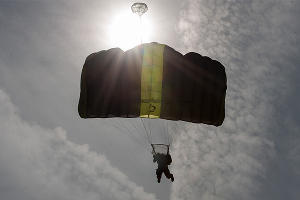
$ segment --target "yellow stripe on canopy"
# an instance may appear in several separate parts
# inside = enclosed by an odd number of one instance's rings
[[[162,89],[163,67],[163,59],[164,45],[155,43],[151,43],[149,44],[145,44],[144,48],[142,68],[141,79],[141,100],[140,113],[140,117],[153,118],[160,118],[161,107]]]

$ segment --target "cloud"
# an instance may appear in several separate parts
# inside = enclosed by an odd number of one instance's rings
[[[0,152],[0,187],[1,199],[67,199],[73,200],[78,199],[145,199],[156,199],[154,195],[144,192],[143,188],[130,181],[127,176],[116,168],[112,166],[104,155],[98,154],[89,150],[88,145],[78,145],[68,140],[65,131],[59,127],[53,130],[44,128],[36,124],[30,124],[19,117],[16,107],[11,103],[9,98],[5,92],[0,89],[0,125],[1,129]]]
[[[0,193],[2,199],[117,199],[121,195],[125,199],[136,191],[136,199],[156,198],[131,181],[122,173],[129,169],[126,174],[135,180],[139,180],[150,191],[166,193],[166,185],[149,185],[155,174],[148,168],[132,168],[132,160],[123,162],[121,158],[129,155],[128,148],[115,149],[119,145],[131,146],[123,142],[125,137],[112,138],[114,134],[98,134],[100,125],[94,127],[77,119],[76,111],[81,64],[89,53],[101,49],[109,48],[104,41],[105,22],[109,22],[112,11],[118,12],[119,2],[92,1],[88,3],[58,1],[57,3],[43,2],[7,1],[0,4],[0,30],[2,50],[0,54],[0,85],[10,94],[11,100],[19,107],[20,113],[2,90],[0,94]],[[177,28],[182,40],[181,52],[195,51],[218,60],[225,65],[228,77],[228,90],[226,102],[226,118],[223,126],[218,128],[204,126],[186,125],[185,129],[178,137],[174,137],[175,142],[172,150],[175,179],[171,191],[171,199],[295,199],[300,196],[297,186],[299,179],[299,123],[297,109],[286,102],[285,98],[294,99],[296,105],[300,100],[298,89],[290,90],[298,81],[292,83],[288,77],[295,76],[295,80],[299,80],[299,45],[299,1],[288,0],[244,1],[224,1],[197,0],[195,1],[184,1]],[[166,3],[162,8],[159,2],[155,8],[153,2],[151,10],[165,9],[160,16],[171,16],[161,26],[166,28],[176,20],[177,4],[171,1],[172,5]],[[74,144],[69,139],[87,143],[99,152],[105,152],[111,162],[117,163],[122,172],[112,166],[104,156],[90,151],[87,146]],[[295,123],[280,122],[286,115],[283,105],[290,108]],[[177,41],[178,37],[171,37],[167,34],[160,34],[159,38],[166,37],[167,41]],[[68,130],[68,139],[63,128],[49,129],[64,123],[64,129]],[[82,132],[94,132],[94,138],[89,133],[83,136]],[[265,190],[268,184],[275,185],[269,190]],[[279,178],[275,180],[271,179],[272,175]],[[270,175],[270,168],[276,170]],[[285,196],[293,192],[294,196]],[[112,140],[115,145],[109,145]],[[106,129],[102,123],[101,128]]]
[[[248,133],[246,131],[237,133],[220,132],[216,130],[207,128],[201,128],[196,126],[188,127],[187,132],[182,134],[174,145],[175,153],[174,163],[176,163],[174,171],[176,172],[176,182],[173,186],[172,191],[172,199],[206,199],[251,199],[253,193],[257,191],[261,185],[255,180],[260,176],[264,177],[266,163],[273,155],[273,142],[262,136],[255,136]]]
[[[296,130],[292,130],[292,132],[294,136],[290,141],[291,142],[287,144],[291,147],[290,148],[288,152],[288,156],[287,159],[289,160],[291,164],[291,168],[295,173],[296,176],[300,176],[300,145],[299,147],[300,139],[298,135],[300,131],[299,126],[292,125],[292,127]]]
[[[91,150],[104,154],[111,163],[138,185],[144,187],[147,192],[154,193],[162,198],[168,198],[169,185],[161,186],[156,185],[155,173],[150,154],[146,148],[150,148],[142,132],[135,132],[142,145],[138,143],[132,135],[123,126],[127,120],[81,120],[78,114],[77,109],[79,95],[80,77],[82,66],[87,55],[93,52],[112,47],[106,41],[106,29],[114,15],[122,9],[130,9],[131,3],[116,1],[102,1],[94,0],[87,2],[58,0],[60,1],[21,1],[0,2],[0,51],[0,87],[5,89],[12,103],[18,107],[20,118],[30,124],[34,122],[45,129],[47,128],[51,130],[55,127],[62,126],[68,133],[68,140],[73,141],[77,144],[89,144]],[[137,120],[133,125],[142,125]],[[135,130],[130,123],[126,125],[130,128]]]
[[[180,135],[175,142],[174,147],[174,170],[176,175],[172,190],[171,199],[265,199],[261,196],[277,199],[271,194],[266,194],[264,184],[268,178],[268,173],[272,164],[283,162],[278,156],[277,145],[281,145],[279,136],[272,132],[286,132],[283,128],[278,129],[276,124],[280,118],[279,107],[291,90],[292,85],[288,78],[295,71],[296,59],[300,49],[293,44],[299,44],[299,26],[295,26],[298,12],[294,1],[220,1],[199,0],[184,2],[177,28],[182,35],[183,51],[195,51],[218,60],[225,65],[228,78],[228,90],[226,100],[226,118],[222,127],[218,128],[201,125],[186,125],[187,132]],[[289,185],[282,185],[282,193],[288,190]],[[281,186],[281,182],[275,182],[277,187]]]

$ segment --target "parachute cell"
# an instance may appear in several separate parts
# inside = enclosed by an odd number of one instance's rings
[[[197,123],[203,123],[218,126],[222,124],[225,116],[226,75],[224,66],[217,61],[193,52],[183,55],[166,45],[155,43],[146,43],[125,52],[118,48],[115,48],[91,54],[86,60],[82,70],[81,81],[81,90],[78,108],[79,113],[82,118],[137,117],[157,118],[173,120],[179,120]]]

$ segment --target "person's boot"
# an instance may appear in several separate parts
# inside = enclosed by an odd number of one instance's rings
[[[174,176],[172,174],[171,179],[171,181],[174,182]]]

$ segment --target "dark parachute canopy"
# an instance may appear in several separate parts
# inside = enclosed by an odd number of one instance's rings
[[[133,118],[137,117],[154,118],[158,118],[172,120],[180,120],[190,122],[219,126],[223,123],[225,115],[225,100],[227,85],[226,75],[224,66],[217,61],[193,52],[183,55],[166,45],[155,43],[146,43],[124,52],[120,48],[115,48],[94,53],[87,57],[82,70],[81,79],[81,87],[80,98],[78,108],[79,115],[83,118],[103,118],[118,117]]]

